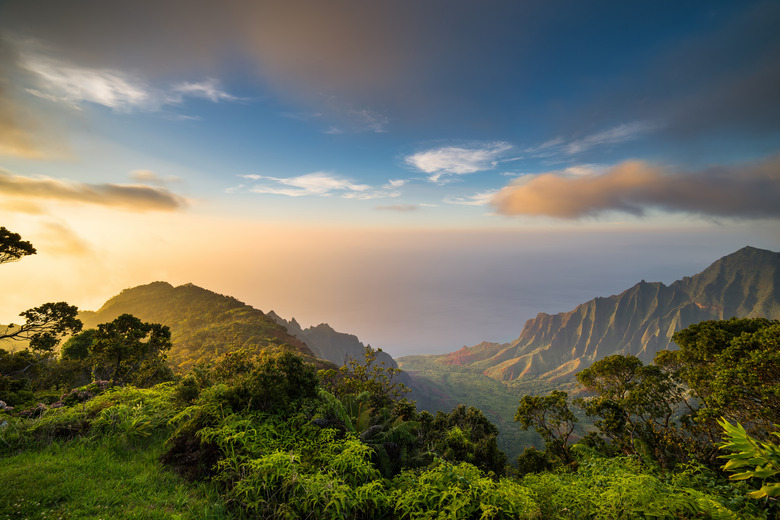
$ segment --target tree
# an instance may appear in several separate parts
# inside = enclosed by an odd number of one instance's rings
[[[89,354],[89,350],[94,341],[95,335],[97,331],[96,329],[87,329],[69,338],[63,345],[61,351],[61,357],[64,361],[68,359],[75,360],[84,360],[88,358]]]
[[[436,454],[450,463],[465,462],[475,465],[486,472],[492,472],[496,476],[504,475],[506,456],[497,446],[498,428],[479,409],[460,404],[448,414],[440,411],[434,416],[426,411],[421,412],[417,418],[420,424],[417,434],[418,450],[422,453]]]
[[[375,349],[367,345],[364,352],[364,358],[362,362],[353,358],[349,358],[346,364],[337,370],[332,369],[319,372],[323,387],[338,398],[351,394],[356,396],[364,392],[369,392],[371,396],[370,401],[372,407],[377,410],[389,405],[398,400],[409,391],[402,383],[393,380],[403,371],[401,369],[388,366],[384,361],[377,363],[377,354],[382,349]]]
[[[684,389],[679,385],[659,366],[645,365],[635,356],[612,355],[598,361],[575,376],[580,384],[595,395],[575,401],[594,422],[595,427],[623,453],[645,457],[649,456],[664,466],[674,465],[680,457],[684,457],[683,438],[674,421],[675,415],[685,401]]]
[[[81,329],[83,324],[77,319],[78,308],[63,302],[45,304],[23,312],[19,315],[26,319],[25,324],[17,327],[13,324],[4,327],[0,335],[0,339],[10,339],[29,342],[29,348],[41,354],[51,353],[65,335],[78,333]],[[4,227],[0,227],[0,264],[17,261],[25,256],[36,254],[36,250],[31,243],[22,240],[19,234],[11,232]]]
[[[13,324],[6,326],[0,334],[0,339],[10,339],[29,342],[29,348],[41,354],[51,353],[64,336],[77,333],[82,329],[82,322],[77,318],[78,310],[76,306],[69,305],[65,301],[55,303],[47,303],[19,314],[27,320],[23,325],[17,326]]]
[[[568,393],[561,391],[555,390],[546,396],[533,396],[527,395],[522,398],[514,418],[515,421],[520,423],[524,430],[533,427],[545,440],[548,454],[565,464],[569,464],[573,462],[569,447],[569,440],[573,433],[577,419],[568,407],[567,401]]]
[[[89,349],[95,375],[99,375],[120,384],[131,382],[138,384],[153,382],[160,371],[166,369],[166,352],[172,347],[170,329],[165,325],[142,322],[139,318],[129,314],[123,314],[111,322],[98,325],[93,342]]]
[[[8,230],[4,227],[0,227],[0,264],[17,261],[23,257],[29,255],[36,254],[36,250],[30,242],[21,240],[21,236]]]
[[[713,447],[721,438],[722,430],[717,421],[723,416],[730,421],[741,423],[750,435],[766,440],[774,424],[780,423],[780,327],[780,321],[761,318],[733,318],[729,320],[707,321],[692,325],[676,333],[672,338],[680,348],[675,351],[661,351],[654,361],[688,390],[697,407],[683,417],[683,422],[689,430],[707,441],[712,461],[716,452]]]

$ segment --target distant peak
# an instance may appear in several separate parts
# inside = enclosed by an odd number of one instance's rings
[[[778,253],[768,250],[758,248],[750,246],[746,246],[733,253],[722,258],[738,257],[743,256],[753,256],[760,255],[773,256],[778,254]]]
[[[711,267],[735,264],[740,264],[744,262],[776,262],[780,257],[780,253],[774,252],[769,250],[761,249],[750,246],[747,246],[740,249],[735,252],[725,256],[713,263]]]

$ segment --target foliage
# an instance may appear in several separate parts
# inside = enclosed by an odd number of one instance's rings
[[[40,414],[35,418],[27,420],[14,417],[7,419],[11,425],[0,431],[0,455],[78,437],[86,437],[98,440],[102,438],[111,437],[123,444],[135,441],[132,422],[148,422],[147,433],[163,433],[169,430],[168,423],[176,413],[172,383],[165,383],[150,389],[140,389],[128,386],[123,388],[113,387],[107,382],[95,382],[60,397],[58,402],[48,406],[43,405]]]
[[[721,417],[741,423],[749,434],[765,441],[774,424],[780,422],[780,322],[761,318],[751,319],[734,319],[702,322],[674,334],[674,339],[680,348],[676,351],[662,351],[656,357],[655,362],[688,391],[690,398],[686,401],[687,411],[681,418],[682,425],[696,443],[695,451],[700,459],[714,466],[718,452],[716,447],[724,431],[717,422]]]
[[[47,303],[20,313],[25,319],[25,323],[19,326],[12,324],[7,326],[0,334],[0,339],[24,340],[28,342],[29,348],[40,354],[51,353],[64,336],[80,332],[83,323],[77,318],[78,308],[63,302]]]
[[[661,518],[668,519],[701,517],[719,519],[744,520],[763,517],[757,508],[748,503],[736,511],[720,495],[691,486],[687,482],[663,479],[655,475],[651,469],[642,466],[637,458],[627,457],[602,458],[585,455],[579,462],[577,472],[561,471],[528,474],[519,483],[534,492],[541,507],[542,518],[566,519],[624,519]]]
[[[775,443],[763,443],[751,438],[740,424],[734,425],[722,418],[719,422],[727,437],[719,444],[720,448],[732,452],[720,457],[729,459],[722,469],[732,472],[743,470],[738,473],[734,473],[730,478],[734,480],[760,479],[763,483],[762,488],[747,495],[752,498],[776,497],[780,496],[780,447]],[[780,438],[780,433],[774,431],[771,435]]]
[[[678,461],[686,459],[683,437],[673,419],[680,406],[685,400],[683,388],[658,366],[644,364],[635,356],[612,355],[598,361],[578,374],[577,379],[586,390],[596,394],[591,397],[578,399],[576,402],[594,422],[600,433],[608,438],[623,454],[640,456],[647,462],[659,463],[664,467],[671,467]]]
[[[97,377],[109,379],[121,385],[128,382],[143,385],[170,379],[171,375],[165,364],[166,357],[165,352],[171,348],[169,327],[159,324],[143,323],[140,319],[128,314],[123,314],[110,323],[100,324],[94,334],[93,341],[89,348],[89,356],[93,365],[93,370]]]
[[[546,393],[556,388],[535,380],[529,383],[516,381],[509,385],[486,376],[481,371],[455,365],[444,365],[435,361],[435,356],[407,356],[398,362],[409,377],[407,384],[411,390],[409,398],[416,401],[418,409],[427,411],[434,415],[439,411],[447,413],[460,404],[477,408],[493,423],[498,427],[499,433],[496,439],[498,447],[510,460],[514,460],[528,445],[542,449],[545,445],[544,441],[535,430],[523,430],[520,424],[512,420],[517,410],[518,399],[525,395],[536,395]]]
[[[572,435],[577,419],[568,406],[567,399],[569,395],[565,392],[555,390],[546,396],[531,396],[527,395],[522,398],[515,416],[515,421],[520,422],[524,430],[533,427],[545,439],[547,452],[562,463],[569,464],[573,462],[569,447],[569,440]],[[529,459],[533,456],[529,453],[526,457]]]
[[[12,262],[16,261],[25,256],[36,254],[36,250],[30,242],[21,240],[21,236],[17,233],[13,233],[4,227],[0,227],[0,264]]]
[[[420,473],[407,471],[395,479],[393,483],[396,490],[393,495],[396,516],[403,519],[428,518],[469,519],[473,518],[488,519],[527,519],[540,518],[540,509],[533,492],[513,481],[506,479],[495,481],[488,478],[475,466],[465,463],[455,465],[441,461]]]
[[[780,392],[780,322],[763,319],[734,319],[723,321],[708,321],[693,325],[675,334],[674,340],[680,347],[678,351],[668,352],[658,360],[686,385],[702,404],[696,420],[716,422],[721,415],[742,422],[749,429],[769,431],[780,416],[780,405],[777,398]]]
[[[94,342],[97,329],[87,329],[69,338],[63,345],[60,353],[63,360],[71,359],[72,360],[84,360],[89,356],[90,348]]]
[[[365,347],[364,357],[361,361],[350,357],[346,364],[337,370],[333,369],[321,371],[319,375],[324,388],[339,398],[345,395],[358,395],[364,392],[369,392],[371,405],[374,409],[380,409],[400,399],[409,390],[401,383],[394,380],[403,370],[389,366],[383,361],[377,362],[377,354],[382,349],[374,349],[369,345]]]
[[[420,429],[418,435],[418,446],[425,452],[437,455],[450,463],[467,462],[486,472],[491,472],[497,476],[505,474],[506,455],[498,448],[497,441],[498,430],[478,408],[460,405],[447,414],[439,412],[434,416],[426,412],[419,413]]]

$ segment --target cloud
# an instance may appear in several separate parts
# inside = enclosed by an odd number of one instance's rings
[[[423,172],[430,174],[428,178],[433,182],[439,182],[441,178],[447,175],[460,175],[493,169],[497,166],[499,159],[513,147],[505,142],[494,142],[478,146],[468,147],[450,146],[433,149],[411,155],[405,158],[406,163]]]
[[[63,223],[55,222],[44,222],[42,231],[39,235],[47,254],[68,255],[82,256],[90,253],[92,248],[69,227]]]
[[[52,179],[45,177],[32,178],[13,174],[0,169],[0,195],[11,197],[23,197],[27,199],[43,199],[102,205],[136,211],[170,211],[179,209],[185,206],[185,199],[163,188],[140,185],[90,184]]]
[[[185,81],[169,86],[153,86],[140,76],[112,68],[82,66],[53,56],[44,51],[39,43],[29,40],[25,42],[13,42],[19,47],[16,65],[27,73],[31,86],[24,88],[26,92],[42,99],[66,105],[78,110],[85,102],[107,107],[117,111],[126,112],[137,110],[157,111],[166,105],[177,105],[182,103],[185,98],[201,98],[217,103],[223,101],[240,101],[241,99],[222,90],[218,80],[211,78],[201,81]]]
[[[169,175],[171,176],[162,177],[155,172],[150,170],[135,170],[130,173],[130,177],[137,182],[154,184],[159,185],[165,185],[171,183],[182,182],[180,177]]]
[[[604,131],[594,134],[585,137],[568,143],[563,146],[565,152],[571,155],[582,152],[599,145],[619,143],[635,139],[641,135],[653,130],[657,125],[644,121],[638,121],[636,122],[622,124]]]
[[[120,110],[138,107],[154,108],[160,104],[160,100],[147,85],[137,79],[119,71],[108,69],[92,69],[79,66],[30,52],[22,53],[20,66],[35,75],[38,89],[27,89],[30,93],[46,99],[62,102],[76,106],[85,101]]]
[[[557,137],[544,142],[538,145],[526,148],[524,152],[535,158],[553,157],[563,155],[569,156],[578,154],[599,146],[620,143],[635,140],[651,132],[660,128],[660,124],[649,121],[636,121],[628,123],[624,123],[584,137],[568,140],[561,137]]]
[[[43,124],[40,117],[31,112],[29,108],[18,102],[11,94],[10,90],[0,75],[0,156],[5,156],[26,159],[41,160],[68,157],[67,147],[62,143],[61,133],[57,131],[57,125],[51,122]],[[7,64],[2,58],[2,42],[0,39],[0,72]]]
[[[42,215],[48,213],[43,207],[28,200],[20,199],[2,199],[0,202],[0,206],[6,211],[10,213],[19,213],[31,215]]]
[[[400,212],[404,213],[416,211],[420,209],[420,205],[412,204],[400,204],[396,205],[389,205],[377,206],[373,209],[378,210],[382,210]]]
[[[348,113],[353,118],[354,118],[361,130],[377,133],[385,133],[389,120],[386,116],[379,114],[368,109],[362,109],[358,110],[353,110]]]
[[[239,98],[220,89],[218,80],[212,78],[199,82],[184,82],[173,87],[173,92],[186,96],[203,98],[211,101],[215,103],[222,101],[239,101]]]
[[[376,189],[366,184],[357,184],[348,179],[325,172],[315,172],[299,176],[284,178],[258,175],[254,174],[243,175],[239,177],[261,182],[247,188],[249,192],[261,194],[283,195],[291,197],[314,196],[328,197],[336,195],[342,198],[363,200],[397,196],[401,194],[391,186],[384,186],[380,189]],[[238,191],[239,187],[227,188],[233,192]]]
[[[590,173],[578,176],[566,176],[557,171],[517,180],[500,190],[490,202],[500,214],[511,215],[547,216],[565,219],[577,219],[615,211],[641,216],[651,209],[694,214],[711,217],[728,217],[749,219],[762,218],[780,218],[780,155],[760,162],[713,167],[697,171],[681,171],[640,161],[627,161],[614,166],[602,174]]]
[[[444,202],[450,204],[472,206],[481,206],[489,204],[496,194],[498,190],[491,190],[483,192],[477,193],[473,195],[464,197],[456,197],[452,196],[444,198]]]

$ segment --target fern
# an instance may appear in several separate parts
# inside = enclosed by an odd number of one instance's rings
[[[780,496],[780,447],[773,443],[761,443],[750,437],[740,423],[733,425],[722,417],[718,422],[726,434],[726,438],[718,447],[732,452],[721,457],[729,460],[722,469],[733,472],[743,470],[730,476],[732,480],[760,479],[764,482],[761,488],[748,494],[752,498],[758,499],[766,497],[775,497]],[[780,438],[780,433],[772,432],[773,436]]]

